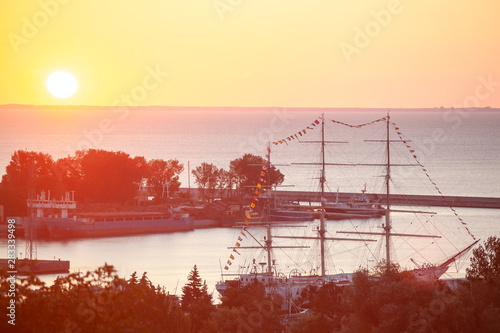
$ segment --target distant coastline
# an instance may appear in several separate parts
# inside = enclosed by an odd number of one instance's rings
[[[479,107],[459,108],[449,107],[413,108],[394,108],[386,107],[374,108],[352,107],[285,107],[273,106],[269,107],[247,106],[243,107],[233,106],[160,106],[156,105],[144,106],[127,106],[123,105],[115,106],[72,105],[37,105],[15,104],[4,104],[0,106],[0,110],[20,110],[25,109],[52,110],[56,109],[75,110],[100,110],[108,108],[130,108],[134,110],[163,111],[258,111],[269,112],[283,110],[304,112],[302,111],[324,112],[359,111],[370,111],[379,112],[383,111],[400,112],[413,112],[417,111],[438,112],[443,112],[453,110],[463,110],[471,112],[500,112],[500,108],[484,107]]]

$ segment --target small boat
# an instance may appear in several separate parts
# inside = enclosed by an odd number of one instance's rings
[[[337,192],[337,198],[335,202],[324,201],[323,204],[327,219],[359,218],[374,218],[381,217],[385,212],[385,211],[377,200],[373,200],[366,195],[366,184],[360,195],[353,196],[349,202],[344,203],[338,201],[338,189]]]

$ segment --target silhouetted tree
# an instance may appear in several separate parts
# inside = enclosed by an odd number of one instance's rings
[[[236,186],[240,193],[250,194],[254,189],[260,177],[262,166],[266,165],[267,161],[262,157],[251,154],[245,154],[241,157],[230,162],[230,170],[236,179]],[[284,180],[284,175],[272,165],[269,172],[270,174],[270,185],[280,185]]]
[[[483,279],[489,282],[495,282],[500,284],[500,239],[495,236],[490,236],[484,244],[473,250],[473,254],[471,258],[471,267],[466,269],[466,276],[468,280],[476,280]]]
[[[191,331],[189,322],[177,303],[176,297],[170,295],[162,288],[153,286],[144,274],[139,280],[136,276],[128,281],[118,276],[112,266],[104,265],[93,272],[81,273],[72,273],[65,276],[59,276],[50,287],[33,275],[23,278],[18,278],[16,286],[16,330],[20,332],[176,332],[182,333]],[[9,300],[7,293],[9,282],[3,275],[0,281],[0,305],[5,309]],[[0,332],[10,332],[14,326],[9,325],[6,320],[1,320],[0,325]]]
[[[164,184],[168,183],[169,188],[169,195],[173,195],[176,191],[177,192],[180,186],[179,178],[179,174],[183,172],[184,167],[179,161],[175,159],[171,159],[167,161],[159,159],[155,159],[148,161],[149,172],[148,177],[148,184],[152,187],[155,192],[155,200],[158,201],[161,199],[163,191]]]
[[[129,155],[123,152],[113,152],[91,149],[86,152],[81,161],[82,183],[81,196],[89,202],[112,203],[125,203],[128,201],[132,201],[138,192],[138,184],[145,175],[141,173],[141,169]]]
[[[281,332],[283,327],[280,321],[281,309],[284,300],[281,295],[274,293],[266,293],[265,286],[257,280],[242,287],[237,284],[229,285],[221,299],[222,302],[220,308],[231,310],[238,314],[236,317],[226,318],[225,322],[237,327],[239,331],[245,332],[254,330],[260,332]]]
[[[220,171],[214,164],[203,163],[191,172],[195,178],[195,182],[198,186],[198,188],[201,192],[204,199],[210,201],[214,199],[216,193],[216,189],[219,181]]]
[[[212,302],[212,297],[208,292],[206,282],[201,279],[196,265],[194,265],[193,269],[188,276],[188,282],[182,289],[181,305],[183,310],[190,314],[192,323],[196,332],[202,326],[203,322],[207,320],[215,308]]]
[[[57,176],[57,170],[54,162],[52,158],[49,154],[18,150],[12,155],[11,160],[6,168],[6,172],[2,177],[0,189],[0,204],[5,205],[5,216],[25,216],[27,212],[27,208],[26,201],[28,197],[28,191],[30,184],[30,174],[31,176],[31,185],[35,191],[50,190],[53,197],[57,196],[61,194],[61,183]]]
[[[56,168],[58,171],[65,190],[68,191],[74,190],[80,198],[82,198],[81,191],[83,184],[82,164],[82,160],[86,153],[83,149],[78,151],[76,151],[74,155],[59,159],[56,162]]]
[[[217,186],[216,186],[219,191],[220,198],[224,198],[225,195],[228,196],[227,193],[230,193],[234,186],[233,178],[232,173],[221,168],[219,171],[217,181]]]

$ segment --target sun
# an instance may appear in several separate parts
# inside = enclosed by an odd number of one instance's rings
[[[71,96],[76,92],[78,85],[77,81],[73,75],[67,72],[62,71],[58,71],[51,74],[48,78],[46,84],[48,91],[54,96],[58,98],[67,98]]]

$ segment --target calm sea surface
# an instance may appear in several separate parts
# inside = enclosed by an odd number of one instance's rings
[[[120,111],[104,108],[102,110],[46,111],[32,110],[0,111],[0,173],[4,173],[13,151],[24,149],[45,152],[57,159],[72,154],[75,150],[93,148],[124,151],[133,156],[168,159],[175,158],[184,163],[185,171],[181,176],[182,187],[188,185],[187,162],[193,169],[205,161],[227,169],[230,161],[248,152],[264,156],[268,141],[279,141],[306,129],[302,140],[319,140],[319,128],[307,129],[321,115],[316,112],[296,112],[279,109],[273,112],[258,112]],[[404,140],[413,140],[409,145],[434,182],[445,195],[484,196],[500,197],[500,114],[483,112],[391,112],[391,118],[398,128]],[[71,260],[71,271],[92,270],[106,262],[115,266],[121,275],[146,272],[153,283],[163,285],[170,291],[179,293],[195,263],[212,291],[220,277],[219,259],[225,263],[231,251],[226,248],[237,241],[239,229],[217,228],[181,233],[127,237],[38,242],[38,257],[42,259],[58,258]],[[327,139],[348,143],[327,145],[326,158],[328,163],[383,163],[386,158],[384,144],[363,141],[385,139],[385,127],[381,122],[359,129],[333,124],[331,119],[357,125],[387,116],[379,112],[338,112],[325,113]],[[396,214],[394,224],[401,223],[400,231],[427,230],[443,233],[448,243],[440,246],[445,253],[468,244],[472,239],[448,208],[428,208],[442,216],[440,222],[428,222],[424,216],[418,226],[406,216]],[[328,190],[357,192],[366,185],[369,192],[383,192],[382,175],[386,171],[379,167],[355,167],[331,166],[327,168]],[[351,271],[380,257],[380,246],[350,245],[335,242],[329,249],[330,257],[329,272]],[[419,166],[392,168],[393,193],[438,194],[435,187]],[[500,234],[500,211],[485,209],[456,209],[476,239]],[[272,161],[279,164],[319,162],[319,145],[300,143],[293,140],[287,145],[272,145]],[[285,175],[285,184],[294,186],[293,190],[315,190],[320,167],[287,165],[278,167]],[[286,273],[296,265],[316,267],[317,255],[310,250],[295,253],[278,251],[279,270]],[[425,259],[440,259],[440,252],[423,243],[409,244],[395,240],[394,245],[398,260],[410,268],[409,259],[418,257],[396,249],[405,245],[420,252],[428,250]],[[381,220],[365,221],[328,222],[329,233],[341,230],[374,230],[381,225]],[[394,163],[415,164],[416,160],[402,143],[393,143],[391,157]],[[312,232],[313,223],[300,228],[279,228],[276,232],[298,234]],[[249,257],[242,253],[231,268],[233,273],[237,271],[236,266],[248,266]],[[391,125],[391,139],[400,139]],[[25,252],[22,239],[18,244],[18,252]],[[0,240],[1,247],[6,249],[6,240]],[[466,265],[460,268],[459,275],[464,273]],[[55,276],[46,276],[44,280],[49,281]]]

